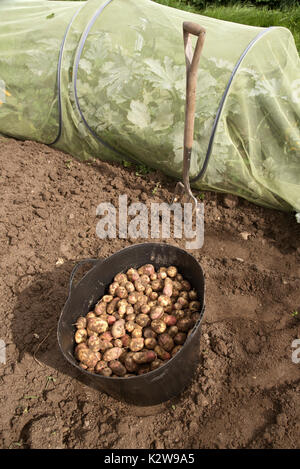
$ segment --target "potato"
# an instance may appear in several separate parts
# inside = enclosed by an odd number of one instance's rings
[[[186,332],[190,329],[192,324],[190,319],[188,318],[182,318],[177,321],[177,324],[176,324],[180,332]]]
[[[101,349],[101,339],[97,336],[90,336],[87,342],[88,346],[92,351],[97,352]]]
[[[87,323],[87,321],[85,317],[79,317],[76,322],[76,324],[75,324],[78,329],[86,329]]]
[[[114,283],[110,284],[109,289],[109,294],[113,296],[115,296],[117,288],[120,286],[118,282],[112,282]]]
[[[178,352],[182,349],[182,345],[178,345],[176,346],[175,346],[171,352],[172,357]]]
[[[123,365],[128,352],[127,351],[125,348],[122,348],[122,352],[119,358],[119,360]]]
[[[134,285],[137,292],[141,292],[145,291],[146,287],[145,286],[141,281],[140,279],[139,279],[134,282]]]
[[[93,311],[91,311],[87,313],[86,317],[87,321],[88,319],[96,317],[96,313]]]
[[[144,274],[140,276],[140,281],[145,287],[145,289],[148,285],[149,287],[150,281],[151,281],[149,276],[145,274]]]
[[[122,348],[123,347],[123,343],[121,339],[117,338],[119,339],[114,339],[113,341],[113,345],[114,347],[118,347]]]
[[[147,297],[149,298],[152,292],[152,289],[150,285],[147,285],[144,292]]]
[[[108,315],[107,318],[108,325],[111,326],[116,322],[116,317],[112,315]]]
[[[138,375],[140,375],[148,373],[150,370],[150,365],[148,364],[143,364],[139,366],[138,371]]]
[[[86,348],[82,348],[76,351],[76,356],[77,360],[81,362],[82,363],[86,364],[87,360],[88,361],[90,354],[91,353],[92,353],[90,349]]]
[[[128,292],[126,288],[124,287],[126,286],[119,286],[116,290],[116,294],[119,298],[124,299],[128,297]]]
[[[134,309],[133,309],[132,305],[128,305],[126,309],[126,314],[127,316],[134,313]]]
[[[177,322],[177,318],[173,315],[164,314],[163,319],[164,323],[168,326],[172,326],[176,324]]]
[[[90,350],[89,349],[90,354],[89,352],[87,359],[84,362],[85,366],[86,364],[90,370],[88,371],[92,371],[96,365],[99,360],[101,360],[101,354],[100,356],[99,352],[94,352]]]
[[[164,285],[163,291],[163,295],[167,296],[168,297],[172,297],[173,291],[173,283],[171,279],[167,277],[165,280]]]
[[[154,350],[154,351],[160,359],[164,360],[169,360],[171,356],[170,353],[163,349],[161,346],[157,345]]]
[[[177,345],[181,345],[184,344],[185,340],[186,340],[187,336],[184,332],[179,332],[175,335],[174,340],[174,341]]]
[[[166,279],[168,275],[167,276],[167,272],[159,272],[157,276],[158,279],[160,280],[164,280]]]
[[[140,268],[142,274],[149,276],[155,273],[155,269],[153,265],[151,264],[147,264],[141,267]]]
[[[142,350],[144,346],[144,338],[134,338],[130,340],[129,347],[131,351],[136,352]]]
[[[98,317],[94,317],[96,318],[92,318],[88,319],[87,328],[88,326],[89,330],[93,331],[97,333],[101,333],[105,332],[108,328],[108,322]]]
[[[122,341],[123,348],[124,347],[128,347],[131,339],[130,340],[130,336],[128,334],[124,334],[126,335],[122,336],[120,340]]]
[[[166,307],[170,305],[171,301],[169,296],[164,295],[160,295],[157,300],[159,305],[163,307]]]
[[[140,311],[141,306],[139,302],[139,301],[133,306],[134,310],[134,314],[137,315],[141,312]]]
[[[156,359],[152,362],[151,362],[150,366],[150,370],[152,371],[160,367],[163,363],[163,361],[157,358],[158,359]]]
[[[193,327],[197,322],[200,318],[200,314],[197,312],[193,312],[195,313],[192,313],[190,320],[191,318],[191,327]]]
[[[178,327],[174,325],[175,326],[170,326],[167,331],[170,337],[174,338],[177,333],[179,332]]]
[[[162,317],[164,313],[164,308],[161,306],[156,306],[152,308],[151,309],[150,316],[152,320],[158,319],[162,318]]]
[[[117,304],[117,308],[120,308],[121,306],[123,307],[124,305],[127,309],[128,306],[130,306],[127,300],[128,299],[120,299],[118,303]],[[126,312],[126,309],[125,310]]]
[[[133,282],[139,279],[139,275],[136,269],[132,268],[131,268],[127,271],[126,275],[127,274],[128,279],[132,282]]]
[[[81,349],[82,350],[88,350],[88,346],[86,342],[82,342],[75,347],[74,355],[75,353],[75,358],[76,358],[80,361],[79,357],[78,359],[78,355]]]
[[[200,311],[201,307],[201,305],[199,301],[191,301],[189,304],[189,309],[192,311]]]
[[[131,335],[132,338],[141,338],[143,336],[142,327],[138,325],[136,325],[136,326],[132,332]]]
[[[105,314],[106,312],[107,305],[108,304],[104,303],[102,300],[98,302],[95,307],[95,314],[98,316],[100,316],[100,314]]]
[[[128,281],[124,286],[125,286],[125,288],[129,294],[130,293],[133,292],[135,289],[134,284],[132,282]]]
[[[189,282],[185,280],[182,280],[181,282],[182,290],[189,291],[191,290],[191,286]]]
[[[105,321],[107,321],[109,315],[105,314],[107,313],[103,313],[99,315],[98,318],[100,318]]]
[[[182,290],[184,291],[180,291],[179,296],[189,301],[190,300],[189,296],[189,292]]]
[[[125,324],[125,328],[128,333],[133,333],[131,332],[135,329],[136,323],[134,321],[127,321]]]
[[[118,313],[121,318],[125,316],[126,312],[127,306],[123,304],[119,305],[118,306]]]
[[[149,313],[151,309],[149,305],[147,304],[143,305],[142,305],[140,309],[141,313],[146,315],[147,314]]]
[[[157,358],[156,353],[151,350],[143,350],[141,351],[135,352],[132,357],[134,361],[138,364],[140,364],[149,363],[153,361]]]
[[[119,297],[115,297],[109,304],[108,302],[107,309],[108,310],[106,310],[108,314],[113,314],[116,310],[117,312],[117,305],[120,299]]]
[[[154,349],[157,344],[157,342],[155,338],[154,338],[148,337],[150,338],[146,338],[144,343],[146,348],[149,349]]]
[[[136,318],[136,323],[142,327],[146,327],[150,325],[151,321],[151,320],[148,315],[144,314],[139,314]]]
[[[176,281],[181,282],[182,282],[183,278],[183,276],[182,275],[178,273],[175,278],[176,278]]]
[[[137,292],[133,291],[135,292],[130,293],[128,296],[128,302],[133,305],[137,303],[138,299]]]
[[[167,334],[169,333],[164,333],[160,335],[159,334],[158,342],[159,346],[161,346],[165,350],[169,352],[174,348],[174,342],[172,338]]]
[[[164,284],[162,280],[158,279],[151,282],[151,287],[153,291],[158,292],[156,291],[161,291],[163,288]]]
[[[178,302],[181,306],[181,309],[184,309],[188,307],[189,305],[189,301],[183,297],[181,295],[177,300],[177,304]]]
[[[175,266],[171,266],[167,268],[167,273],[169,277],[174,278],[175,278],[178,273],[178,271],[176,267]]]
[[[124,286],[128,281],[128,278],[126,274],[122,273],[118,273],[114,278],[114,282],[120,283],[119,284],[120,286]]]
[[[164,307],[164,312],[168,314],[172,314],[174,311],[173,303],[172,302],[166,307]]]
[[[186,314],[184,310],[180,309],[178,311],[177,309],[174,313],[174,317],[175,316],[177,320],[181,319],[186,317]]]
[[[121,377],[125,375],[127,371],[125,367],[121,362],[117,360],[114,360],[109,362],[109,367],[112,371],[116,375]]]
[[[180,291],[178,290],[174,287],[173,288],[172,295],[172,299],[175,300],[175,303],[178,297],[179,297]]]
[[[83,342],[86,342],[88,334],[87,335],[87,330],[82,328],[78,328],[75,334],[75,341],[78,345],[79,344]]]
[[[157,334],[161,334],[161,333],[165,332],[166,328],[166,324],[163,319],[156,319],[151,322],[151,327]]]
[[[79,367],[85,370],[89,369],[88,368],[86,364],[85,366],[85,364],[81,362],[80,364],[79,362]]]
[[[104,340],[111,341],[113,338],[110,332],[111,331],[107,331],[103,333],[99,336],[102,340]]]
[[[99,361],[98,361],[95,367],[95,371],[96,373],[100,373],[101,371],[107,367],[107,363],[105,361],[101,360]]]
[[[154,273],[150,275],[150,279],[151,281],[156,280],[157,280],[158,276],[158,274],[154,272]]]
[[[115,347],[108,349],[104,352],[103,356],[103,360],[107,361],[108,362],[119,359],[123,352],[124,351],[120,348],[118,347]]]
[[[101,301],[103,301],[105,303],[110,303],[113,299],[113,295],[109,294],[111,295],[105,295],[103,296]]]
[[[173,288],[179,292],[181,293],[182,287],[181,282],[177,281],[178,280],[173,280]]]
[[[153,292],[149,295],[150,301],[156,301],[158,297],[158,293],[157,292]]]
[[[146,306],[149,300],[149,299],[146,295],[142,294],[141,293],[138,299],[138,303],[140,304],[140,307],[145,306]]]
[[[111,333],[114,339],[116,339],[122,337],[124,334],[125,336],[125,321],[122,319],[118,319],[113,325],[111,329]]]
[[[100,337],[99,338],[100,342],[99,343],[100,347],[99,348],[102,352],[113,347],[113,343],[111,341],[104,339]]]
[[[134,314],[128,314],[125,319],[126,322],[134,322],[136,317],[136,314],[132,313]]]
[[[102,369],[97,373],[104,376],[109,377],[112,375],[112,370],[108,367]]]
[[[163,266],[159,268],[159,273],[163,272],[167,272],[167,267]]]
[[[192,289],[194,290],[190,290],[188,293],[190,301],[191,300],[197,300],[197,294],[196,290]]]
[[[143,334],[144,338],[156,338],[157,336],[157,334],[150,328],[152,327],[148,327],[144,329],[143,330]]]
[[[138,366],[136,362],[133,359],[134,352],[128,352],[126,356],[124,362],[124,364],[128,372],[129,371],[131,373],[137,372],[138,368]]]

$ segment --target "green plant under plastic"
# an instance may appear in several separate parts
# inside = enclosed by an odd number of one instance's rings
[[[2,0],[0,6],[0,130],[2,134],[24,139],[33,139],[56,147],[82,159],[97,158],[122,162],[128,161],[158,169],[175,178],[181,178],[185,108],[185,62],[182,37],[182,22],[188,20],[201,24],[207,31],[198,77],[196,104],[195,134],[190,173],[194,179],[201,169],[210,143],[212,148],[208,167],[203,179],[194,182],[193,187],[198,190],[206,189],[233,193],[259,204],[280,209],[300,211],[300,149],[299,112],[300,102],[299,58],[293,37],[289,30],[279,27],[267,29],[227,22],[163,6],[148,0],[91,0],[87,2],[63,2],[36,0]],[[233,77],[232,73],[246,48],[249,48]],[[232,82],[225,97],[225,92],[231,77]]]

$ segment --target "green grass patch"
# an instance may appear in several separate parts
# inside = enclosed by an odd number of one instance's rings
[[[226,21],[234,22],[248,25],[261,27],[278,26],[288,28],[293,34],[298,51],[300,51],[300,7],[285,8],[281,10],[276,9],[272,10],[265,7],[258,8],[250,5],[239,5],[225,6],[211,5],[204,9],[198,9],[194,7],[187,6],[185,2],[181,0],[154,0],[158,3],[168,6],[189,11],[211,17]]]
[[[186,0],[153,0],[157,3],[167,6],[215,18],[222,20],[260,27],[279,26],[288,28],[293,34],[298,52],[300,51],[300,6],[295,6],[293,1],[290,4],[291,6],[280,9],[269,9],[266,7],[256,7],[249,4],[234,4],[230,6],[222,6],[215,4],[210,5],[203,9],[192,6],[186,3]],[[79,1],[83,0],[75,0]]]

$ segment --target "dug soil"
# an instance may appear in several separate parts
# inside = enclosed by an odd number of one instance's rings
[[[67,298],[70,272],[77,261],[90,257],[106,257],[124,247],[144,240],[100,240],[96,234],[97,217],[96,208],[102,202],[113,202],[117,207],[119,194],[128,194],[128,202],[171,202],[175,182],[155,172],[143,175],[140,169],[98,161],[79,162],[67,155],[40,144],[0,138],[1,178],[0,231],[0,291],[1,317],[0,338],[6,345],[6,364],[0,364],[0,448],[185,448],[298,448],[300,440],[300,365],[292,361],[293,341],[300,337],[300,231],[293,215],[261,208],[243,200],[205,192],[205,242],[202,249],[191,251],[204,269],[206,281],[206,310],[200,345],[201,359],[192,384],[175,400],[153,407],[140,407],[122,403],[83,384],[75,369],[66,362],[58,347],[56,332],[58,318]],[[163,241],[185,248],[185,240],[168,239]]]

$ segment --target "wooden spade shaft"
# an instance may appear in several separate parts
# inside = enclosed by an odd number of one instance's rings
[[[183,178],[185,189],[191,194],[189,183],[189,172],[192,149],[194,134],[195,108],[198,66],[204,43],[206,30],[198,24],[191,22],[183,22],[183,32],[184,46],[186,65],[186,102],[185,117],[184,140],[183,171]],[[198,39],[194,51],[193,50],[190,35],[191,34],[198,36]]]

